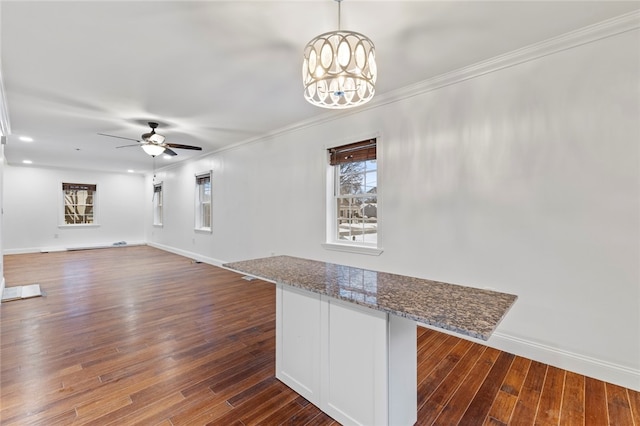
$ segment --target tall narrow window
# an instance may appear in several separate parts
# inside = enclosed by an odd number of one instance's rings
[[[211,173],[209,172],[205,174],[196,175],[196,229],[198,230],[211,231]]]
[[[95,216],[95,194],[98,187],[94,184],[62,183],[64,214],[64,225],[79,225],[94,224]]]
[[[333,182],[334,188],[333,209],[335,216],[333,222],[333,236],[330,240],[335,242],[355,245],[377,247],[378,243],[378,196],[376,138],[329,149],[330,164],[333,168]]]
[[[163,223],[163,187],[162,183],[154,184],[153,205],[153,224],[160,227]]]

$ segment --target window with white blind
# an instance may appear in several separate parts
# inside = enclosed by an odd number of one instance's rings
[[[71,183],[62,182],[63,209],[63,225],[94,225],[96,217],[96,201],[97,185],[93,184]]]
[[[153,226],[162,226],[163,222],[163,183],[159,183],[154,185],[153,202]]]
[[[211,198],[211,172],[206,172],[208,173],[199,174],[195,176],[196,188],[196,192],[195,196],[196,200],[195,211],[195,229],[202,231],[211,231],[212,221]]]

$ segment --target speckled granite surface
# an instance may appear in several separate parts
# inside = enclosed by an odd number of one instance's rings
[[[288,285],[365,306],[480,339],[487,340],[517,298],[515,295],[381,272],[287,256],[275,256],[224,264],[226,268],[267,280]]]

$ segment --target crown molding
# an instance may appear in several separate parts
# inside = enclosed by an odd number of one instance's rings
[[[371,108],[405,99],[444,87],[530,61],[562,51],[566,50],[640,28],[640,10],[613,18],[549,39],[539,42],[481,62],[410,85],[381,96],[366,106]]]

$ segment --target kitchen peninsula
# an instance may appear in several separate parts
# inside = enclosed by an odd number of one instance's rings
[[[287,256],[274,256],[265,258],[229,263],[223,267],[276,283],[276,377],[341,423],[359,425],[413,425],[416,420],[416,325],[422,323],[486,341],[518,297],[514,295],[434,281]]]

